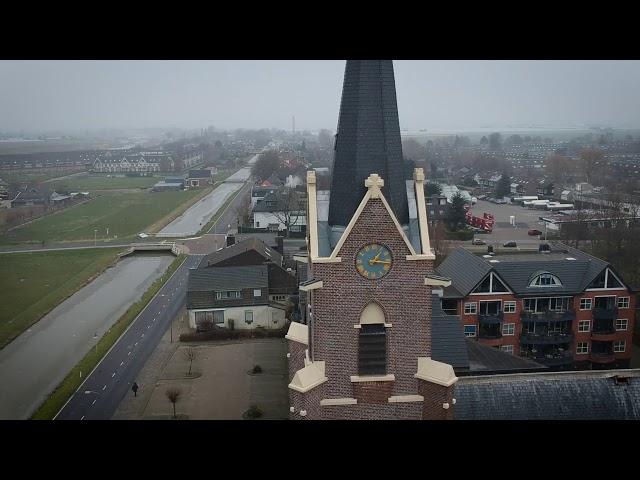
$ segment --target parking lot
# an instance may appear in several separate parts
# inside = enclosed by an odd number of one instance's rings
[[[540,241],[537,236],[528,236],[528,229],[535,229],[539,230],[544,234],[545,229],[543,223],[538,218],[548,213],[543,210],[531,209],[525,208],[515,204],[496,204],[483,200],[479,200],[471,209],[472,215],[482,217],[484,212],[493,214],[495,218],[495,222],[493,230],[491,234],[476,234],[475,237],[484,240],[487,244],[500,245],[508,241],[516,241],[518,245],[523,244],[538,244]],[[515,216],[515,227],[509,223],[510,216]]]

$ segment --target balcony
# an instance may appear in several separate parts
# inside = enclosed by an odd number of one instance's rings
[[[548,345],[568,343],[573,339],[573,335],[571,333],[551,332],[543,332],[539,333],[523,333],[520,337],[520,341],[522,344],[543,345]]]
[[[576,317],[576,314],[574,310],[558,311],[552,311],[548,310],[544,312],[521,312],[521,321],[524,322],[539,323],[574,321]]]
[[[524,351],[521,355],[522,359],[523,357],[549,367],[571,365],[573,362],[573,356],[570,351],[547,353],[548,354],[540,353],[535,353]]]
[[[611,363],[615,361],[615,354],[612,352],[591,352],[591,359],[592,363],[596,363],[601,364]]]
[[[504,321],[504,316],[503,312],[498,312],[494,314],[484,313],[478,313],[478,320],[480,324],[491,325],[499,324]]]
[[[613,319],[599,319],[594,321],[591,336],[592,340],[599,341],[605,341],[609,342],[614,340],[616,332],[614,323]]]
[[[617,318],[618,312],[618,307],[612,308],[601,308],[597,307],[593,309],[592,315],[594,320],[613,320]]]

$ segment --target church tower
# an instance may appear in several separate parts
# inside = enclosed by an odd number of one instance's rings
[[[424,192],[424,172],[416,168],[411,179],[407,179],[402,156],[392,61],[348,61],[346,66],[331,187],[330,191],[317,190],[314,170],[307,173],[308,197],[308,280],[299,286],[307,294],[310,311],[308,324],[292,323],[286,336],[289,344],[290,414],[292,419],[445,419],[453,416],[453,385],[457,380],[451,366],[431,359],[431,288],[449,285],[449,280],[433,274],[434,255],[430,246]]]

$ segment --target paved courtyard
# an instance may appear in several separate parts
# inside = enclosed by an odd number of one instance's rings
[[[177,387],[182,391],[176,406],[178,418],[206,420],[239,420],[251,405],[257,405],[264,413],[263,419],[288,419],[288,411],[286,344],[284,339],[248,339],[234,341],[214,342],[199,344],[176,344],[157,360],[155,383],[142,385],[137,398],[131,394],[121,405],[113,419],[169,419],[172,415],[172,405],[164,395],[168,388]],[[189,365],[184,353],[190,346],[196,353],[191,377],[187,376]],[[255,375],[249,373],[255,364],[261,366],[263,373]]]

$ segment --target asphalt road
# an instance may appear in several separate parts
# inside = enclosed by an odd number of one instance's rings
[[[128,394],[133,395],[131,388],[139,372],[180,310],[184,306],[189,268],[196,268],[203,255],[191,255],[187,259],[135,320],[126,332],[116,343],[54,419],[71,420],[108,420],[114,414],[123,397]]]

